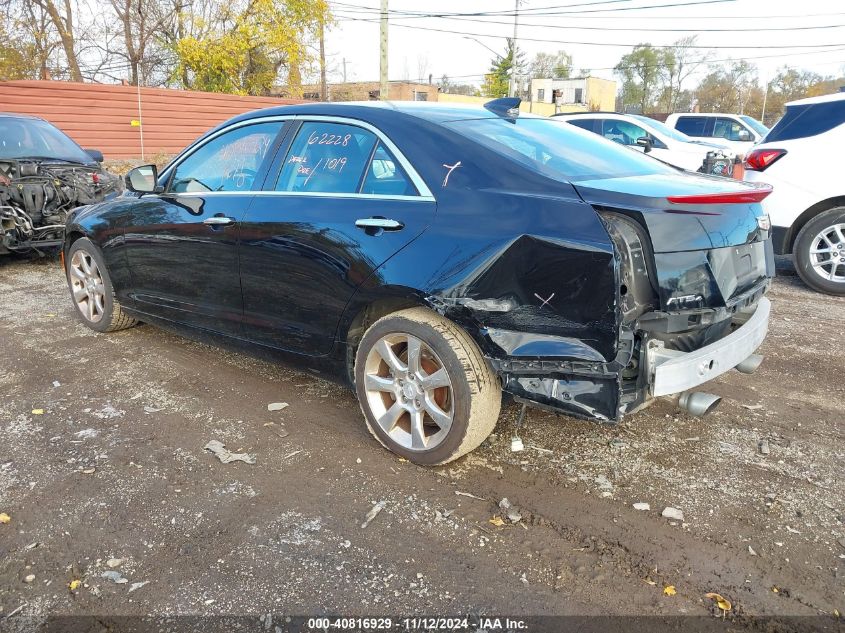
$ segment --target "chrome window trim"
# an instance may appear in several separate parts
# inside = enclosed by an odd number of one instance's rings
[[[195,146],[175,160],[167,168],[169,182],[173,172],[182,162],[209,142],[231,130],[250,125],[271,122],[283,122],[293,120],[337,123],[360,127],[374,134],[391,152],[400,164],[419,193],[418,196],[353,193],[313,192],[292,192],[269,190],[261,190],[218,192],[164,192],[158,195],[173,195],[195,197],[203,196],[250,195],[307,196],[315,197],[348,198],[435,202],[434,196],[416,170],[389,137],[376,127],[362,120],[336,116],[298,114],[300,115],[273,115],[244,120],[221,129],[204,139],[202,143]]]
[[[223,191],[201,192],[182,192],[175,194],[157,194],[171,197],[176,196],[181,198],[188,197],[203,197],[248,196],[270,197],[274,196],[283,197],[299,197],[338,198],[380,200],[412,201],[423,202],[432,202],[436,200],[431,196],[416,196],[380,194],[318,192],[296,192],[264,190],[256,191]]]

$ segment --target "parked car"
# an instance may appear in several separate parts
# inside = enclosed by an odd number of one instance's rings
[[[615,421],[662,395],[685,392],[680,404],[698,415],[714,407],[719,398],[691,390],[733,367],[752,372],[761,359],[753,353],[766,335],[770,303],[764,296],[774,271],[771,244],[759,204],[770,188],[731,180],[687,174],[558,120],[519,114],[518,99],[503,99],[479,108],[416,103],[292,105],[251,112],[228,121],[193,143],[160,173],[151,165],[135,168],[127,176],[124,196],[74,212],[68,219],[64,259],[75,312],[89,328],[106,333],[144,321],[213,333],[286,353],[301,363],[329,366],[354,386],[369,430],[382,444],[412,462],[443,464],[477,447],[496,425],[503,389],[519,401],[594,420]]]
[[[723,113],[673,113],[666,118],[666,125],[675,129],[694,139],[712,141],[723,145],[731,149],[736,155],[744,155],[769,132],[768,128],[761,122],[747,115]]]
[[[119,178],[106,172],[100,165],[103,159],[102,153],[96,150],[84,150],[56,127],[44,120],[24,115],[0,113],[0,255],[29,250],[61,246],[67,213],[78,206],[102,201],[118,193],[121,182]]]
[[[835,153],[845,142],[845,92],[795,101],[787,104],[785,114],[761,142],[746,158],[746,180],[757,183],[768,183],[774,187],[774,192],[762,205],[772,220],[774,249],[777,254],[793,254],[797,271],[804,282],[815,290],[836,295],[845,295],[845,184]]]
[[[724,144],[708,143],[694,140],[654,119],[645,116],[616,113],[595,112],[563,113],[553,115],[571,124],[603,136],[608,139],[648,154],[665,162],[690,171],[698,171],[703,165],[709,151],[721,151],[730,159],[733,155]],[[723,165],[729,165],[731,161],[725,161]],[[730,172],[718,174],[729,176]]]

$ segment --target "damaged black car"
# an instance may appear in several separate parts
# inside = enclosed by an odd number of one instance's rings
[[[92,329],[105,333],[144,321],[245,342],[313,366],[331,367],[355,388],[369,432],[388,449],[421,464],[443,464],[477,447],[495,427],[504,392],[520,402],[611,424],[662,396],[674,395],[687,411],[703,415],[719,400],[697,388],[730,369],[752,373],[763,359],[755,353],[767,333],[770,305],[765,295],[774,271],[769,222],[759,204],[770,188],[684,172],[561,121],[521,114],[516,100],[495,100],[480,108],[414,103],[328,104],[294,105],[248,113],[221,125],[187,148],[159,174],[152,164],[129,172],[124,196],[74,212],[68,218],[64,250],[68,284],[77,315]]]
[[[0,255],[31,250],[56,249],[62,245],[67,214],[79,206],[100,202],[119,193],[122,188],[120,179],[101,168],[102,154],[95,150],[84,150],[58,129],[42,119],[21,115],[0,113]]]

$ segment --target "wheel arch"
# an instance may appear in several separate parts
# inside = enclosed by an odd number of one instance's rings
[[[784,238],[783,249],[784,253],[793,253],[793,251],[797,237],[801,230],[808,222],[821,213],[836,207],[845,206],[845,196],[834,196],[813,205],[800,214],[792,224],[788,230]]]

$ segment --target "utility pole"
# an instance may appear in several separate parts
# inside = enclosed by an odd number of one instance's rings
[[[346,71],[347,66],[347,62],[345,58],[346,57],[342,58],[343,72],[343,82],[346,83],[347,81],[347,69]]]
[[[512,51],[513,53],[511,73],[509,88],[509,96],[512,97],[516,96],[517,88],[517,79],[516,75],[517,69],[518,45],[517,43],[518,25],[518,13],[520,0],[515,0],[514,27]]]
[[[325,44],[324,24],[321,19],[319,27],[319,42],[320,64],[320,100],[324,102],[328,100],[328,95],[326,75]]]
[[[381,0],[380,33],[380,91],[379,95],[381,100],[387,100],[389,96],[388,91],[389,90],[388,83],[388,0]]]

